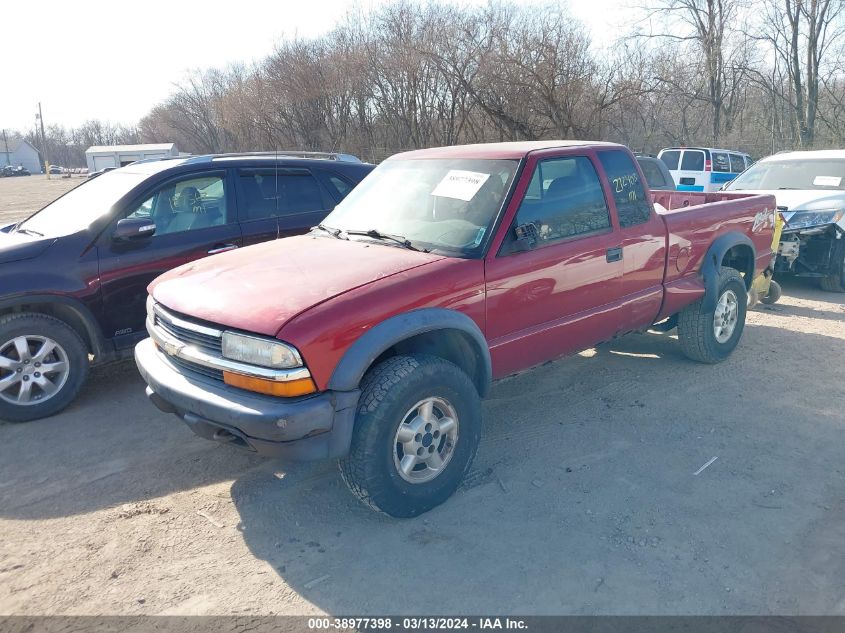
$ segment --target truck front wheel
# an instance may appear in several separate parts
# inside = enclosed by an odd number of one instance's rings
[[[481,420],[480,398],[470,378],[456,365],[438,357],[419,355],[392,357],[370,370],[362,381],[362,391],[349,455],[340,461],[340,472],[353,494],[370,507],[394,517],[405,518],[419,515],[441,504],[453,494],[471,465],[479,443]]]
[[[697,301],[680,312],[678,319],[678,337],[683,353],[692,360],[711,364],[720,362],[726,359],[738,344],[744,328],[747,306],[745,282],[739,272],[732,268],[722,267],[719,272],[717,299],[713,309],[705,310],[703,306],[703,300]]]

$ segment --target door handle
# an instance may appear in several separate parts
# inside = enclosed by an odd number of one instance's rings
[[[621,261],[623,256],[623,251],[622,247],[617,247],[606,250],[606,262],[612,262]]]
[[[229,243],[230,244],[223,244],[217,245],[207,251],[207,254],[212,255],[234,250],[238,248],[238,245]]]

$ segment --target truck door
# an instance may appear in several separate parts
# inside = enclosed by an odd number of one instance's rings
[[[106,338],[114,338],[117,347],[130,346],[144,334],[146,287],[155,278],[168,270],[192,260],[239,246],[241,241],[240,229],[235,221],[231,194],[226,182],[225,171],[210,171],[173,178],[153,187],[116,216],[115,222],[123,218],[148,218],[156,224],[156,232],[150,237],[119,241],[112,240],[113,226],[105,230],[98,242],[98,249],[103,311],[102,330]]]
[[[588,155],[568,155],[536,161],[525,195],[510,223],[500,252],[488,254],[486,265],[487,337],[491,347],[494,374],[499,377],[584,348],[611,337],[616,331],[618,317],[615,310],[621,290],[622,263],[620,237],[611,217],[611,211],[595,165]]]
[[[601,150],[597,154],[602,170],[605,187],[609,192],[619,224],[618,244],[622,250],[621,302],[626,306],[619,314],[617,335],[652,324],[659,312],[663,298],[663,281],[665,268],[666,226],[661,218],[655,213],[639,170],[630,154],[623,150]]]

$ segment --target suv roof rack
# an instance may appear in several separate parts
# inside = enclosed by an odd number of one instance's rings
[[[346,162],[363,163],[360,159],[354,155],[341,153],[330,152],[300,151],[281,150],[277,151],[263,151],[241,152],[200,155],[189,157],[184,164],[191,164],[211,162],[216,159],[229,159],[243,157],[243,158],[256,157],[271,158],[275,157],[282,158],[292,158],[315,159],[329,160]]]

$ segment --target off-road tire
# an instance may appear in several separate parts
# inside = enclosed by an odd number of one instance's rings
[[[739,343],[744,327],[747,308],[747,291],[743,278],[735,268],[721,267],[718,277],[716,303],[728,289],[732,290],[738,299],[737,303],[738,309],[737,322],[733,332],[729,339],[723,343],[718,342],[714,329],[715,304],[713,309],[703,310],[703,299],[692,304],[680,312],[678,318],[678,338],[683,352],[688,358],[703,363],[714,364],[725,360]]]
[[[42,336],[52,339],[60,345],[67,355],[69,367],[68,377],[61,389],[42,403],[27,405],[16,405],[0,399],[0,420],[15,422],[26,422],[54,415],[62,410],[75,399],[87,378],[89,363],[87,347],[75,330],[64,322],[51,316],[35,313],[15,313],[0,317],[0,345],[16,337],[23,336]]]
[[[466,373],[452,363],[435,356],[416,355],[391,357],[370,370],[362,380],[362,390],[349,454],[339,462],[342,477],[354,495],[371,508],[397,518],[415,517],[445,502],[457,489],[470,467],[478,446],[481,427],[481,401],[476,388]],[[410,483],[401,477],[394,463],[395,437],[406,413],[415,403],[433,396],[445,398],[455,409],[458,419],[458,436],[452,457],[438,476],[424,483]]]
[[[833,254],[834,268],[834,274],[824,277],[820,279],[820,286],[823,291],[842,293],[845,292],[845,238],[838,240]]]
[[[761,297],[760,300],[763,304],[770,305],[774,304],[782,297],[782,288],[776,281],[770,280],[769,288],[767,294]]]

